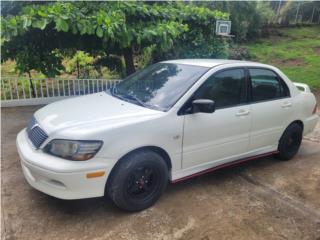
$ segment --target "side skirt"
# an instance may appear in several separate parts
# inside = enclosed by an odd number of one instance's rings
[[[279,152],[278,151],[274,151],[272,152],[266,153],[253,156],[241,159],[219,165],[212,168],[207,169],[181,178],[171,181],[171,183],[175,183],[191,178],[202,175],[207,173],[212,172],[219,169],[227,167],[232,166],[238,165],[245,162],[263,157],[270,156],[275,154]]]

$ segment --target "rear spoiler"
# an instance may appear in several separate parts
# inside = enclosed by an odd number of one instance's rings
[[[300,91],[305,92],[311,92],[311,91],[308,85],[303,83],[301,83],[293,82],[293,83]]]

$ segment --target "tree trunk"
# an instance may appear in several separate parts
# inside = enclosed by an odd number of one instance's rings
[[[28,73],[30,85],[32,95],[35,99],[36,96],[34,86],[32,80],[31,74],[29,70],[27,73]]]
[[[78,58],[76,62],[77,73],[77,77],[79,80],[80,76],[80,69],[79,62]]]
[[[123,52],[126,68],[126,72],[127,76],[135,72],[135,68],[134,64],[133,53],[131,48],[127,48],[126,50],[125,48],[124,54]]]

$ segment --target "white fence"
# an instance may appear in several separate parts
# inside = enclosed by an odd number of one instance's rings
[[[121,80],[93,79],[59,79],[55,78],[51,79],[32,79],[32,83],[26,78],[1,78],[1,107],[9,107],[31,105],[36,105],[47,104],[61,99],[103,91],[111,88]]]

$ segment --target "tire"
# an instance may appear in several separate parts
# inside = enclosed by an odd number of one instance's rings
[[[278,152],[277,157],[281,160],[288,160],[292,159],[299,149],[301,144],[303,131],[302,127],[298,124],[297,123],[293,123],[287,127],[279,141],[278,149],[279,153]]]
[[[128,211],[140,211],[153,205],[160,197],[167,185],[168,181],[168,168],[163,158],[158,154],[154,152],[145,150],[140,150],[142,151],[135,152],[121,159],[119,163],[112,172],[106,190],[109,197],[120,209]]]

